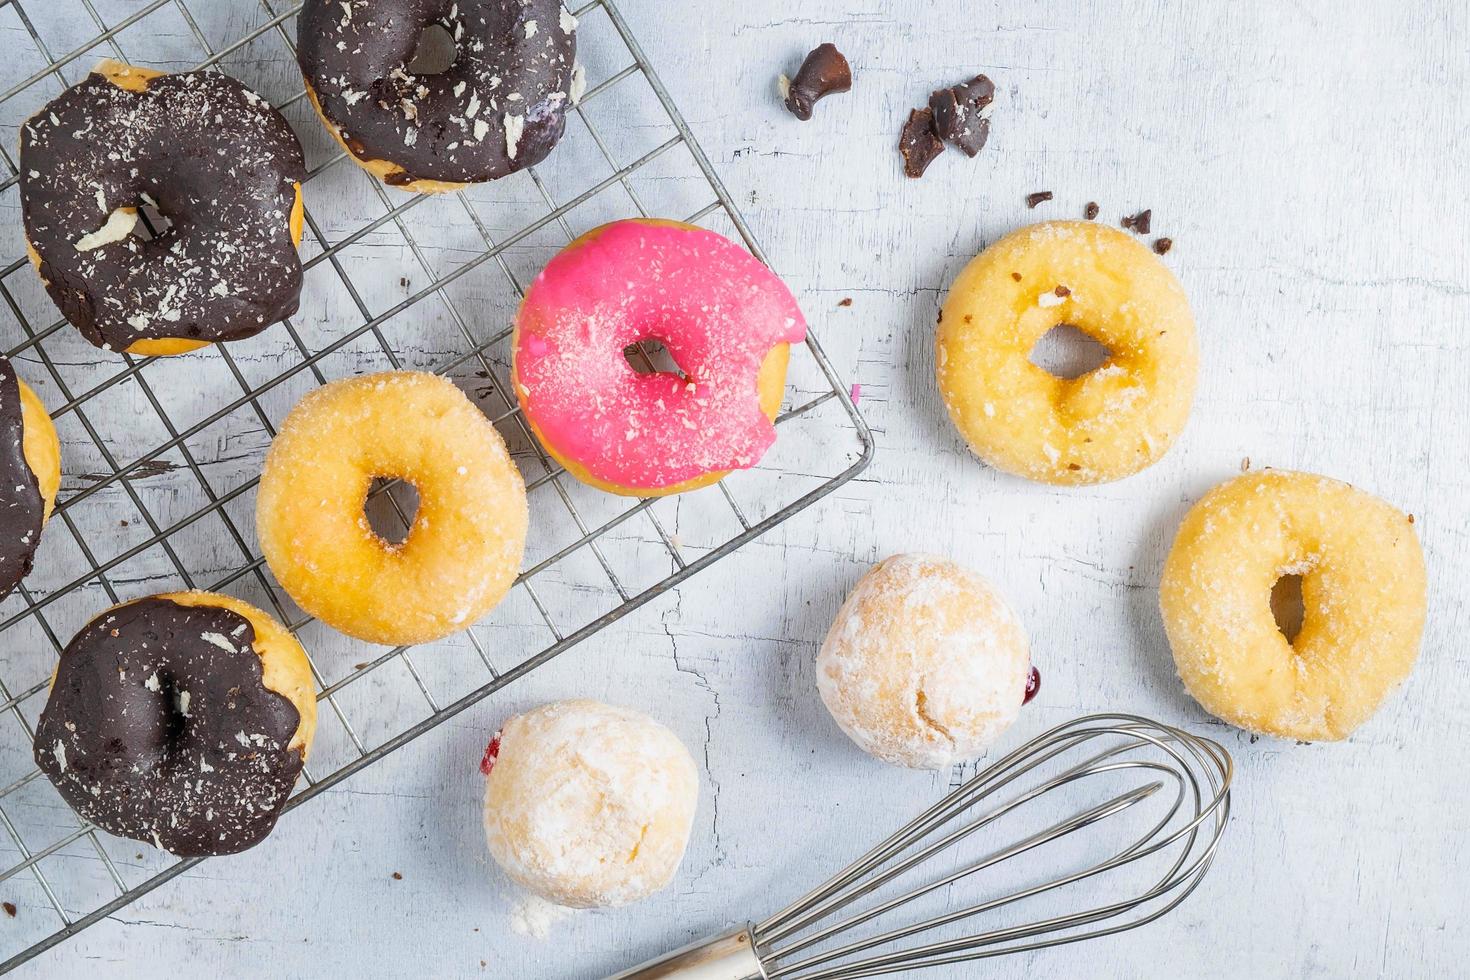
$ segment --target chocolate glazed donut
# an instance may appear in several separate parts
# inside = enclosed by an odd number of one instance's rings
[[[575,100],[574,65],[576,19],[556,0],[306,0],[298,18],[298,57],[311,97],[325,123],[358,163],[390,185],[423,192],[453,190],[467,183],[491,180],[536,164],[548,154],[564,132],[566,108]],[[426,28],[437,23],[455,40],[455,60],[440,74],[418,74],[408,70]]]
[[[267,641],[284,657],[306,659],[289,635],[263,613],[235,600],[202,592],[145,598],[110,609],[83,628],[62,653],[49,698],[36,730],[34,753],[36,762],[76,813],[112,834],[149,842],[182,857],[234,853],[258,843],[273,828],[300,771],[314,718],[314,701],[303,720],[294,662],[273,666],[263,659]],[[283,694],[267,686],[264,678],[276,669],[285,680]],[[254,618],[263,618],[264,643],[258,636]]]
[[[85,80],[55,98],[21,128],[20,199],[31,256],[55,304],[93,345],[146,355],[180,353],[209,343],[250,337],[297,310],[303,270],[296,249],[300,229],[299,184],[306,177],[302,149],[284,118],[263,99],[237,81],[212,71],[168,75],[104,60]],[[149,241],[132,235],[143,205],[154,206],[172,225]]]
[[[46,506],[37,475],[31,468],[24,451],[25,423],[20,383],[8,359],[0,354],[0,600],[8,595],[31,570],[45,516]]]

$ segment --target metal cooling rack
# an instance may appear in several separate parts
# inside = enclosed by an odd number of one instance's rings
[[[295,808],[551,659],[832,492],[864,469],[874,451],[871,434],[815,339],[794,353],[778,442],[760,466],[693,495],[635,502],[591,491],[562,473],[532,439],[508,386],[510,324],[524,282],[564,243],[585,229],[620,216],[672,216],[722,229],[765,257],[612,0],[595,0],[579,8],[579,54],[590,80],[561,146],[537,168],[491,184],[433,198],[389,192],[345,158],[310,111],[294,61],[295,5],[265,0],[259,6],[172,0],[1,0],[0,209],[10,212],[0,275],[0,344],[50,408],[63,440],[64,486],[31,576],[0,608],[0,892],[21,911],[0,926],[0,973],[7,972],[197,864],[82,825],[32,764],[30,742],[57,655],[75,630],[111,603],[179,587],[229,591],[271,610],[304,642],[324,703],[310,766],[286,809]],[[290,118],[308,153],[303,311],[255,338],[180,358],[117,357],[91,349],[55,312],[23,254],[14,150],[19,124],[104,56],[172,71],[215,65],[269,96]],[[533,518],[525,567],[508,599],[480,624],[422,656],[350,642],[307,617],[279,590],[253,545],[253,493],[262,457],[277,423],[304,390],[335,376],[385,367],[430,369],[455,378],[495,421],[525,474]],[[411,490],[386,484],[372,493],[368,512],[380,528],[412,512]],[[26,10],[39,3],[48,15],[38,24]]]

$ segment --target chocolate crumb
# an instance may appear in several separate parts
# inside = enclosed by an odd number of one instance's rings
[[[1414,524],[1416,520],[1414,514],[1408,514],[1408,524]]]
[[[784,105],[797,118],[805,121],[812,118],[814,103],[828,95],[850,91],[852,84],[852,74],[848,61],[832,43],[823,43],[809,53],[804,60],[796,75],[789,83]]]
[[[1011,272],[1011,278],[1017,282],[1021,282],[1023,277],[1020,273],[1016,272]]]
[[[1070,295],[1071,291],[1068,287],[1058,284],[1053,291],[1056,296],[1064,298]]]
[[[1163,256],[1171,250],[1173,243],[1171,238],[1163,237],[1156,240],[1153,244],[1153,251],[1157,254]]]
[[[1042,203],[1053,199],[1053,193],[1049,191],[1042,191],[1029,194],[1026,198],[1027,207],[1033,209]]]
[[[400,872],[394,871],[391,876],[395,880],[402,880],[403,876]]]
[[[121,519],[119,523],[119,527],[125,527],[129,526],[129,522],[125,519]]]
[[[1121,221],[1122,227],[1129,229],[1140,235],[1146,235],[1150,233],[1151,227],[1151,209],[1146,209],[1130,217],[1124,217]]]
[[[12,918],[15,918],[17,914],[17,908],[15,904],[9,901],[4,901],[0,905],[8,916]]]
[[[943,319],[943,312],[942,308],[938,310],[937,323],[942,323]]]
[[[850,307],[853,305],[853,301],[851,297],[845,297],[836,304],[840,307]]]
[[[1093,220],[1098,216],[1100,209],[1097,202],[1088,202],[1085,208],[1084,215],[1087,220]]]
[[[944,149],[944,144],[935,132],[933,126],[934,120],[932,111],[927,108],[912,110],[902,131],[898,149],[905,159],[904,174],[911,178],[921,178],[929,165]]]
[[[1066,468],[1071,471],[1079,471],[1082,467],[1078,464],[1074,463],[1069,463]]]
[[[983,73],[964,83],[931,93],[928,105],[934,116],[934,127],[937,135],[959,147],[966,155],[973,158],[985,145],[989,132],[989,110],[994,98],[994,84]]]

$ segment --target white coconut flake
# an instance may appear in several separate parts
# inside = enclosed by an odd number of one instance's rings
[[[219,648],[232,653],[237,652],[235,647],[227,637],[219,633],[213,632],[205,632],[201,634],[201,639]]]
[[[519,142],[523,134],[525,121],[524,117],[506,113],[504,117],[504,125],[506,136],[507,155],[512,161],[516,158]]]
[[[65,772],[67,768],[66,755],[66,750],[64,745],[59,739],[54,743],[53,754],[61,771]]]
[[[587,88],[585,67],[579,63],[573,66],[568,93],[568,100],[571,105],[576,105],[580,103]]]
[[[161,683],[155,671],[144,683],[146,689],[156,692],[161,690]]]
[[[538,24],[536,20],[530,20],[526,22],[525,29],[525,35],[527,40],[534,38],[538,29]]]
[[[74,243],[75,249],[79,252],[89,251],[124,239],[130,235],[137,222],[137,210],[119,208],[111,213],[105,223],[97,230],[83,236]]]
[[[568,11],[565,7],[561,7],[560,12],[560,26],[564,33],[570,34],[574,32],[579,24],[577,18]]]

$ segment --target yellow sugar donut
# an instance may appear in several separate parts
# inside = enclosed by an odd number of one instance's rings
[[[1209,712],[1234,725],[1257,733],[1311,741],[1343,739],[1372,715],[1386,695],[1408,675],[1417,656],[1426,613],[1426,571],[1411,517],[1378,498],[1338,481],[1308,473],[1268,470],[1237,477],[1211,490],[1185,515],[1164,568],[1159,594],[1163,619],[1181,678],[1192,695]],[[1273,617],[1269,601],[1276,581],[1299,574],[1305,615],[1298,636],[1289,643]]]
[[[1183,289],[1169,270],[1138,240],[1119,230],[1088,221],[1038,223],[1007,235],[972,260],[955,280],[942,308],[936,335],[937,384],[953,423],[975,453],[996,469],[1050,484],[1098,484],[1130,476],[1162,458],[1185,424],[1195,389],[1198,355],[1193,319]],[[1063,323],[1079,329],[1109,349],[1105,364],[1075,379],[1059,378],[1029,360],[1032,349],[1049,330]]]
[[[264,556],[280,584],[300,607],[343,633],[372,642],[399,645],[427,642],[467,628],[502,599],[518,573],[528,522],[525,486],[494,426],[450,381],[427,373],[396,371],[339,380],[308,393],[287,416],[268,453],[257,496],[257,531]],[[363,511],[373,478],[399,478],[415,486],[420,501],[406,540],[394,545],[374,533]]]

